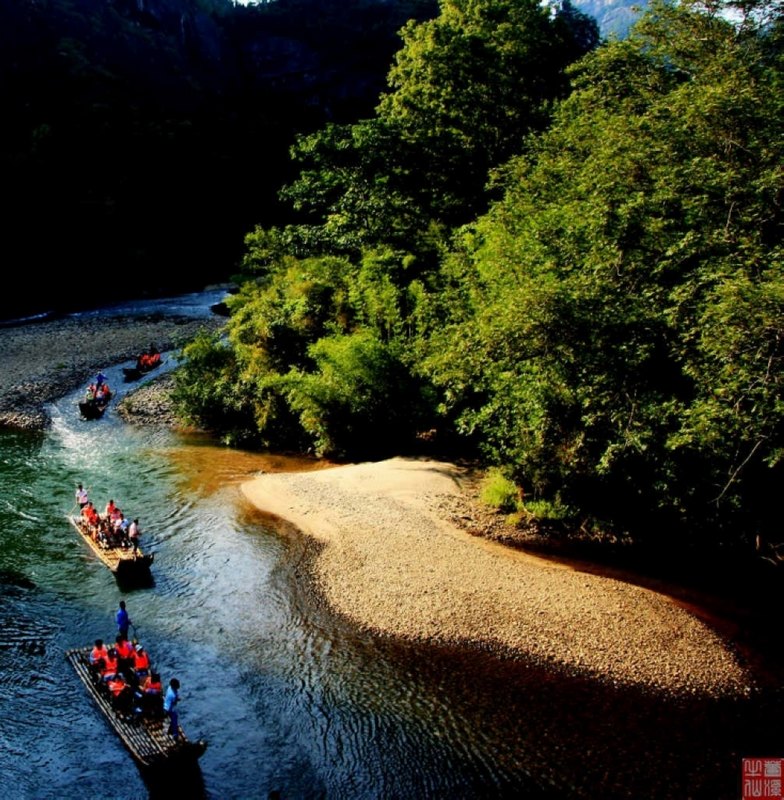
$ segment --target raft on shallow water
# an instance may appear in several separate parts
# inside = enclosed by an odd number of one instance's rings
[[[102,417],[108,406],[113,395],[109,391],[102,400],[94,398],[86,399],[79,402],[79,407],[82,417],[87,420],[94,420]]]
[[[163,362],[158,354],[157,358],[150,362],[143,360],[141,356],[137,359],[136,366],[128,368],[123,368],[124,378],[125,382],[132,382],[138,380],[144,375],[157,369]]]
[[[108,547],[94,540],[91,534],[80,518],[68,515],[68,519],[83,539],[104,564],[120,579],[145,578],[149,577],[150,568],[154,560],[154,554],[146,554],[139,548],[134,556],[133,550],[117,546]]]
[[[181,726],[179,726],[179,738],[175,739],[167,733],[169,722],[168,717],[124,717],[117,712],[110,701],[108,690],[95,680],[89,666],[90,647],[68,650],[65,656],[114,730],[140,767],[150,768],[173,762],[195,762],[206,750],[207,742],[203,740],[191,741],[186,738]]]

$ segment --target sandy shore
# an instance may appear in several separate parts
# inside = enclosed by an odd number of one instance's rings
[[[637,685],[657,692],[720,695],[748,693],[754,682],[725,641],[708,626],[664,595],[615,579],[583,572],[470,535],[453,522],[456,503],[465,502],[467,473],[451,463],[396,458],[381,462],[341,466],[308,473],[264,474],[243,485],[243,492],[256,507],[292,523],[313,540],[313,578],[330,607],[363,628],[405,639],[478,647],[543,664],[554,670],[589,675],[618,684]]]

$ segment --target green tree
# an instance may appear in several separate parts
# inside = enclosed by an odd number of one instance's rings
[[[525,490],[577,506],[620,530],[712,536],[749,534],[774,517],[770,487],[781,480],[782,389],[781,172],[782,87],[778,19],[758,21],[759,6],[747,6],[745,18],[732,22],[723,14],[728,4],[656,4],[626,41],[606,44],[581,62],[575,78],[576,92],[560,106],[553,127],[501,173],[505,198],[465,232],[443,270],[450,287],[443,301],[452,323],[432,335],[426,369],[443,391],[444,407],[495,463],[512,465]]]
[[[403,45],[389,74],[389,91],[381,98],[375,118],[347,126],[334,125],[299,139],[291,154],[302,165],[298,178],[281,193],[303,216],[303,229],[289,238],[339,252],[354,253],[363,246],[385,244],[414,253],[428,265],[449,227],[467,222],[487,207],[489,170],[519,151],[525,136],[547,125],[553,101],[568,93],[567,66],[598,43],[597,25],[568,4],[553,12],[534,0],[482,0],[475,2],[445,0],[435,20],[408,23],[402,31]]]

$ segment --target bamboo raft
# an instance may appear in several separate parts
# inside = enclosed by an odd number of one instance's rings
[[[149,571],[154,559],[154,554],[144,554],[139,547],[135,556],[132,550],[119,547],[108,547],[99,542],[95,541],[90,533],[82,523],[81,518],[68,515],[68,519],[81,537],[98,557],[118,578],[123,579],[149,577]]]
[[[92,398],[80,401],[78,405],[83,418],[87,420],[93,420],[101,418],[108,407],[113,395],[110,391],[102,401]]]
[[[167,733],[169,722],[168,717],[151,717],[129,718],[119,715],[110,702],[108,692],[103,692],[90,671],[89,662],[90,647],[67,650],[65,656],[110,724],[140,767],[153,768],[174,762],[196,762],[206,749],[208,743],[202,739],[194,742],[187,739],[180,725],[178,727],[180,737],[176,740]]]

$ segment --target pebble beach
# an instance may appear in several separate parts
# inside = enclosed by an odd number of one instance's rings
[[[68,317],[0,328],[0,427],[33,430],[45,429],[50,424],[45,405],[88,383],[90,377],[99,370],[134,358],[153,342],[162,351],[170,350],[196,335],[200,329],[217,327],[226,320],[216,317],[200,319],[156,316],[119,319]]]

